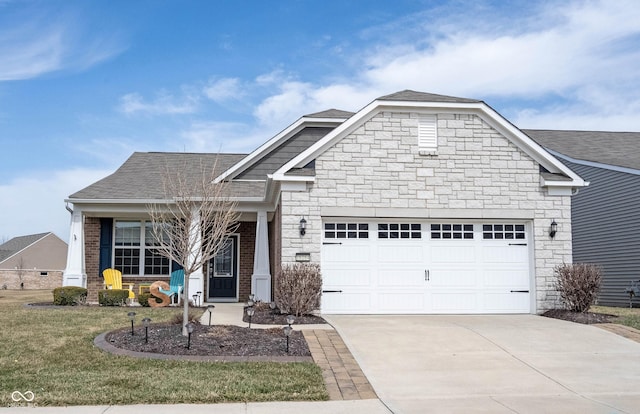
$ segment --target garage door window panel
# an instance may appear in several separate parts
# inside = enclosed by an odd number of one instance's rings
[[[431,239],[437,239],[470,240],[474,238],[474,233],[473,224],[441,224],[431,224]]]
[[[421,239],[422,235],[421,230],[422,229],[421,224],[417,223],[378,223],[378,239]]]
[[[324,223],[324,235],[325,239],[364,239],[368,238],[368,223]]]
[[[525,224],[483,224],[483,239],[488,240],[504,240],[502,239],[511,240],[522,240],[526,239]]]

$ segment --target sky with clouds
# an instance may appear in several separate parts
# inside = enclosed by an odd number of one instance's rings
[[[114,171],[133,151],[249,152],[304,114],[331,108],[356,111],[380,96],[407,89],[483,100],[520,128],[640,131],[640,4],[637,0],[581,1],[515,1],[325,0],[185,1],[63,0],[0,0],[0,241],[20,235],[50,231],[67,240],[69,219],[64,198]]]

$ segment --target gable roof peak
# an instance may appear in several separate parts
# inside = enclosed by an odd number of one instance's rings
[[[422,92],[410,90],[409,89],[380,97],[376,100],[389,101],[403,101],[426,102],[435,102],[458,103],[479,103],[483,102],[480,100],[465,98]]]
[[[326,110],[309,114],[304,115],[303,117],[308,118],[348,118],[355,114],[351,112],[332,108]]]

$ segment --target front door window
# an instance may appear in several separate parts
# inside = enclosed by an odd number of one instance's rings
[[[209,299],[233,299],[237,298],[238,262],[238,254],[237,250],[238,242],[238,235],[233,235],[228,238],[220,252],[209,262],[209,282],[208,295]]]

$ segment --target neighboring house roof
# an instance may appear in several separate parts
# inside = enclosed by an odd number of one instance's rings
[[[552,130],[525,129],[521,130],[544,147],[577,160],[581,160],[629,168],[640,170],[640,132],[623,132]]]
[[[0,263],[1,263],[10,257],[21,251],[43,238],[52,233],[50,232],[15,237],[4,243],[0,247]]]
[[[112,174],[97,182],[71,195],[69,199],[106,200],[132,200],[146,200],[161,199],[165,197],[162,180],[167,170],[171,171],[179,169],[190,175],[187,179],[200,181],[202,177],[202,169],[211,169],[215,167],[217,171],[224,171],[244,158],[246,154],[179,153],[135,152],[121,167]],[[237,184],[233,189],[236,196],[252,196],[259,187],[264,187],[259,183],[244,183],[248,185]]]

